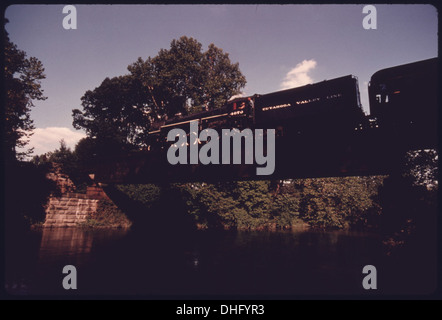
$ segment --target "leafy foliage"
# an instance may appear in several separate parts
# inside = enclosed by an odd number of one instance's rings
[[[256,228],[261,225],[265,224],[270,212],[270,196],[268,192],[268,182],[233,182],[229,183],[211,184],[202,183],[181,185],[184,196],[187,202],[190,214],[194,216],[197,222],[202,225],[208,227],[241,228],[247,229]]]
[[[410,151],[406,154],[404,163],[402,169],[402,173],[404,177],[408,177],[412,180],[412,184],[416,186],[424,186],[430,189],[432,188],[436,188],[438,184],[438,154],[437,150],[433,149],[428,149],[424,150],[420,150]]]
[[[96,150],[100,147],[96,142],[94,139],[88,137],[84,138],[83,138],[77,142],[74,152],[77,163],[80,168],[87,168],[90,164],[94,162],[96,155],[97,151]]]
[[[221,226],[228,228],[252,229],[273,228],[285,228],[304,221],[315,227],[326,228],[346,228],[369,224],[380,214],[379,207],[376,202],[377,188],[382,183],[383,177],[353,177],[349,178],[308,179],[285,181],[282,187],[276,189],[270,181],[248,181],[214,184],[186,184],[181,186],[189,208],[189,213],[194,216],[196,221],[206,227]]]
[[[135,185],[131,184],[126,185],[117,185],[116,188],[120,191],[124,193],[131,199],[138,202],[142,203],[146,209],[151,208],[154,203],[159,199],[161,192],[161,188],[153,184],[137,184]]]
[[[80,141],[73,152],[68,146],[67,148],[65,141],[61,139],[59,148],[41,155],[37,155],[32,158],[31,162],[40,167],[48,167],[50,164],[55,163],[59,166],[61,171],[68,176],[72,180],[76,187],[76,191],[81,193],[86,191],[87,184],[90,182],[89,179],[86,165],[91,160],[85,160],[90,154],[85,155],[82,148],[83,148],[86,142]]]
[[[101,228],[99,227],[114,228],[129,228],[131,225],[131,223],[125,214],[117,207],[111,202],[107,200],[100,200],[98,204],[97,210],[92,216],[88,217],[86,221],[82,225],[82,227]]]
[[[30,117],[30,112],[34,104],[34,100],[46,100],[41,87],[41,80],[45,79],[44,69],[42,63],[37,58],[33,57],[28,58],[25,52],[18,49],[16,45],[10,41],[9,36],[4,29],[4,70],[5,106],[4,110],[5,114],[4,122],[4,155],[7,160],[23,159],[32,153],[32,149],[25,151],[16,151],[28,145],[31,132],[34,128],[32,119]]]
[[[296,180],[294,184],[301,194],[300,207],[300,217],[314,226],[319,227],[324,227],[345,228],[362,224],[368,224],[368,217],[374,217],[380,214],[380,209],[375,200],[378,186],[382,183],[383,177],[342,177],[340,178],[323,178]]]
[[[380,223],[382,233],[391,236],[398,241],[402,241],[404,237],[414,236],[419,233],[428,236],[434,235],[433,229],[436,224],[438,184],[437,178],[438,166],[438,154],[436,150],[420,150],[413,152],[409,152],[404,159],[404,161],[397,166],[396,171],[391,174],[385,181],[383,185],[379,190],[379,202],[383,212]]]
[[[208,110],[222,106],[230,97],[239,93],[246,83],[245,77],[241,74],[238,63],[232,64],[227,53],[213,44],[210,44],[206,52],[202,52],[202,46],[197,40],[184,36],[177,40],[175,38],[171,43],[169,50],[161,49],[156,57],[148,58],[145,62],[141,57],[127,68],[135,78],[140,79],[151,95],[153,104],[151,110],[155,117],[160,118],[165,114],[170,117],[180,112],[186,113],[195,108],[203,106]]]
[[[283,186],[281,192],[277,193],[273,198],[272,215],[273,218],[278,221],[277,225],[278,227],[287,228],[302,221],[299,214],[300,204],[300,193],[294,188],[294,184],[292,182]]]
[[[239,93],[246,83],[245,77],[240,72],[238,63],[232,64],[227,53],[211,44],[206,52],[202,52],[202,46],[197,40],[183,36],[179,39],[171,42],[170,49],[161,49],[156,57],[144,59],[140,58],[128,66],[129,74],[104,80],[99,87],[86,92],[82,98],[83,111],[73,109],[73,124],[76,129],[85,129],[89,138],[93,139],[101,149],[97,148],[97,154],[114,154],[119,150],[130,150],[135,147],[144,146],[147,139],[147,133],[153,121],[173,116],[178,113],[188,113],[195,109],[209,109],[218,107],[225,103],[230,97]]]
[[[150,123],[149,118],[145,116],[146,110],[146,103],[149,97],[143,90],[140,81],[130,76],[121,76],[110,79],[106,78],[99,87],[92,91],[87,91],[81,99],[84,112],[77,110],[73,110],[73,115],[74,119],[73,124],[76,129],[85,129],[88,137],[96,140],[97,146],[101,146],[103,153],[114,153],[121,149],[125,150],[130,149],[132,145],[141,145],[145,140]]]

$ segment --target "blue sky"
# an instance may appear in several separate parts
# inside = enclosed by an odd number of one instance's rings
[[[62,5],[14,5],[7,8],[5,15],[9,22],[6,26],[10,39],[29,55],[42,60],[47,78],[41,83],[48,100],[37,102],[31,116],[37,128],[30,144],[37,154],[53,150],[59,146],[58,141],[63,137],[71,148],[85,133],[73,129],[71,111],[75,108],[81,109],[81,97],[88,90],[93,90],[107,77],[113,77],[128,73],[127,66],[140,57],[144,59],[155,56],[161,48],[169,48],[171,41],[184,35],[197,39],[205,50],[211,42],[229,53],[232,62],[239,62],[240,69],[247,79],[247,84],[244,90],[244,95],[261,94],[351,74],[358,77],[364,110],[368,111],[367,84],[372,74],[379,69],[425,59],[437,56],[437,28],[438,18],[436,9],[429,5],[376,5],[377,17],[377,30],[365,30],[361,24],[365,16],[362,12],[363,5],[121,5],[76,5],[77,15],[77,30],[65,30],[62,25],[64,15]]]

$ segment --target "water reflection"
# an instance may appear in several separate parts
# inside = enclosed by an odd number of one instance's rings
[[[45,228],[42,232],[42,236],[39,253],[39,261],[46,261],[61,256],[74,256],[76,262],[91,251],[93,240],[93,234],[77,228]]]
[[[12,241],[7,260],[7,291],[13,294],[35,294],[70,295],[75,294],[175,296],[190,295],[204,296],[261,295],[267,296],[321,294],[365,294],[362,285],[362,267],[371,263],[382,270],[380,284],[387,288],[387,282],[397,274],[396,265],[392,264],[383,253],[381,239],[375,235],[351,232],[314,232],[305,230],[277,232],[196,232],[182,234],[163,232],[149,233],[142,230],[102,230],[94,231],[71,228],[42,229],[30,237],[24,238],[18,243]],[[78,289],[74,291],[62,289],[63,267],[70,264],[78,269]]]

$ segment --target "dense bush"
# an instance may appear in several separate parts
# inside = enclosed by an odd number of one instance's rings
[[[177,185],[180,189],[188,207],[188,213],[193,216],[196,222],[204,227],[217,227],[247,229],[278,228],[286,228],[303,221],[315,227],[326,228],[348,228],[358,226],[365,226],[374,222],[376,217],[380,215],[380,208],[376,201],[377,189],[382,182],[383,177],[349,177],[343,178],[307,179],[280,181],[246,181],[214,184],[200,183]]]
[[[116,228],[128,228],[131,226],[131,222],[127,217],[115,204],[108,200],[100,200],[97,207],[97,211],[87,218],[86,222],[81,226],[86,227],[91,227],[95,228],[99,227]]]
[[[382,183],[384,177],[341,177],[339,178],[323,178],[295,180],[294,183],[296,187],[300,192],[300,217],[315,227],[330,227],[340,229],[370,224],[375,221],[375,217],[381,214],[380,208],[376,200],[378,188]]]
[[[205,227],[244,228],[244,229],[257,228],[269,222],[271,209],[271,197],[269,193],[269,186],[268,182],[232,182],[228,183],[211,184],[203,183],[198,183],[178,185],[174,186],[181,189],[181,193],[185,200],[188,208],[188,213],[193,216],[195,220],[200,226]]]
[[[161,193],[161,188],[154,184],[128,184],[126,185],[116,185],[116,189],[124,193],[130,198],[135,201],[142,203],[147,209],[151,207],[159,198]]]

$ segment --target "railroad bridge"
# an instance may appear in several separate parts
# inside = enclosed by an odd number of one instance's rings
[[[108,184],[119,183],[141,183],[211,181],[238,180],[265,180],[299,178],[381,175],[390,173],[396,168],[407,151],[412,150],[436,148],[436,143],[414,144],[412,140],[403,139],[407,132],[399,132],[393,133],[389,130],[374,128],[361,131],[338,141],[336,137],[326,137],[321,141],[310,139],[299,142],[288,139],[276,138],[275,171],[269,175],[256,175],[257,164],[173,164],[168,163],[166,152],[151,152],[141,151],[118,157],[111,157],[103,159],[92,168],[95,181]]]
[[[355,77],[347,76],[283,91],[232,100],[221,109],[169,120],[156,127],[151,133],[152,140],[148,148],[119,157],[106,157],[95,162],[90,169],[95,181],[108,184],[119,183],[178,182],[239,180],[264,180],[317,177],[376,175],[387,174],[396,168],[406,152],[410,150],[435,149],[438,145],[438,58],[434,58],[385,69],[374,73],[368,86],[370,106],[370,115],[364,115],[360,104],[358,83]],[[243,161],[238,164],[204,164],[190,160],[185,164],[171,164],[168,160],[168,152],[175,140],[165,140],[171,130],[175,130],[172,136],[187,135],[188,157],[194,147],[197,153],[203,146],[201,136],[192,138],[192,127],[194,123],[199,130],[219,130],[226,128],[235,128],[239,131],[247,128],[268,130],[275,130],[274,149],[274,168],[269,175],[257,175],[259,164],[244,161],[245,154],[254,152],[242,143],[240,148]],[[262,146],[271,142],[268,137]],[[256,152],[257,142],[252,143]]]

